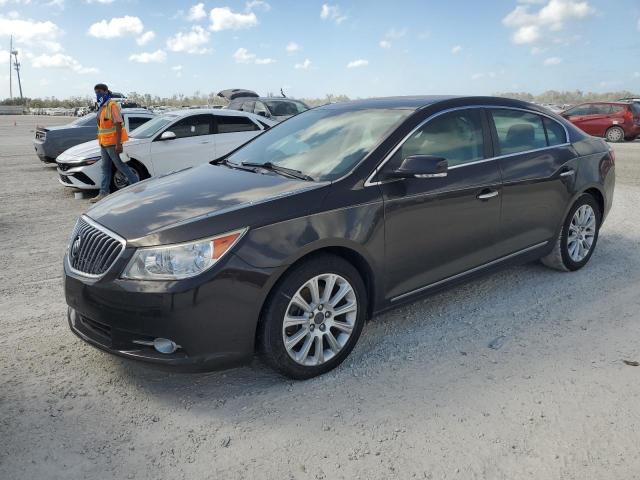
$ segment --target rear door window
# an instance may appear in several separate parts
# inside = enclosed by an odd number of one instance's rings
[[[202,114],[204,115],[195,115],[189,116],[179,121],[167,129],[175,134],[177,138],[184,138],[196,136],[207,135],[212,133],[212,115]]]
[[[227,133],[242,132],[259,130],[260,129],[258,125],[248,118],[240,116],[221,115],[217,117],[217,134]]]
[[[520,110],[492,109],[490,112],[497,133],[500,155],[505,155],[529,151],[547,147],[547,143],[544,125],[543,126],[542,116]]]
[[[543,117],[543,120],[547,135],[548,145],[551,146],[559,145],[567,143],[567,139],[566,132],[563,126],[557,122],[547,117]]]
[[[611,113],[614,114],[618,114],[624,112],[625,108],[625,106],[623,105],[611,105]]]

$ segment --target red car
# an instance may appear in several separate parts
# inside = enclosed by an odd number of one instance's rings
[[[580,104],[561,113],[561,115],[588,134],[595,136],[602,137],[611,142],[621,142],[625,140],[635,140],[640,134],[640,103],[620,101],[616,102],[597,102]]]

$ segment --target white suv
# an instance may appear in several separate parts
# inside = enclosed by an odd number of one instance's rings
[[[122,160],[127,163],[141,179],[156,176],[214,160],[225,155],[277,123],[250,113],[215,109],[191,109],[170,112],[157,116],[129,134],[129,140],[123,144]],[[62,153],[56,160],[61,183],[66,186],[81,189],[98,189],[101,183],[100,150],[96,140],[72,148]],[[125,187],[128,183],[125,177],[116,169],[112,181],[112,189],[116,190]]]

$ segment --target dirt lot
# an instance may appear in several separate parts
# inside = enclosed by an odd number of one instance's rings
[[[349,361],[332,373],[307,382],[289,382],[259,364],[224,372],[205,374],[171,374],[109,356],[83,343],[68,330],[61,280],[61,259],[73,221],[89,206],[58,185],[55,170],[39,163],[31,145],[34,123],[59,124],[64,118],[0,117],[0,356],[0,479],[341,479],[411,479],[625,479],[640,478],[640,368],[626,365],[623,360],[640,360],[640,142],[616,147],[618,180],[613,210],[601,233],[599,245],[588,267],[574,274],[559,273],[534,264],[509,269],[387,313],[368,324]],[[491,341],[503,335],[501,349],[488,348]]]

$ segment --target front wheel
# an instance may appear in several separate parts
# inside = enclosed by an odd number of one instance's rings
[[[541,259],[546,266],[564,271],[575,271],[586,265],[594,251],[598,238],[602,215],[598,204],[592,195],[583,194],[573,205],[566,218],[559,236],[551,253]]]
[[[111,187],[112,191],[120,190],[128,186],[129,184],[127,177],[114,166],[111,167],[115,170],[112,177],[112,183]],[[125,164],[130,168],[136,178],[137,182],[144,178],[144,173],[139,165],[135,163],[130,162]]]
[[[266,306],[263,316],[259,345],[267,362],[286,376],[296,379],[307,379],[324,373],[338,366],[349,354],[358,340],[366,318],[366,291],[363,281],[358,272],[350,263],[335,255],[318,255],[294,267],[274,289]]]

